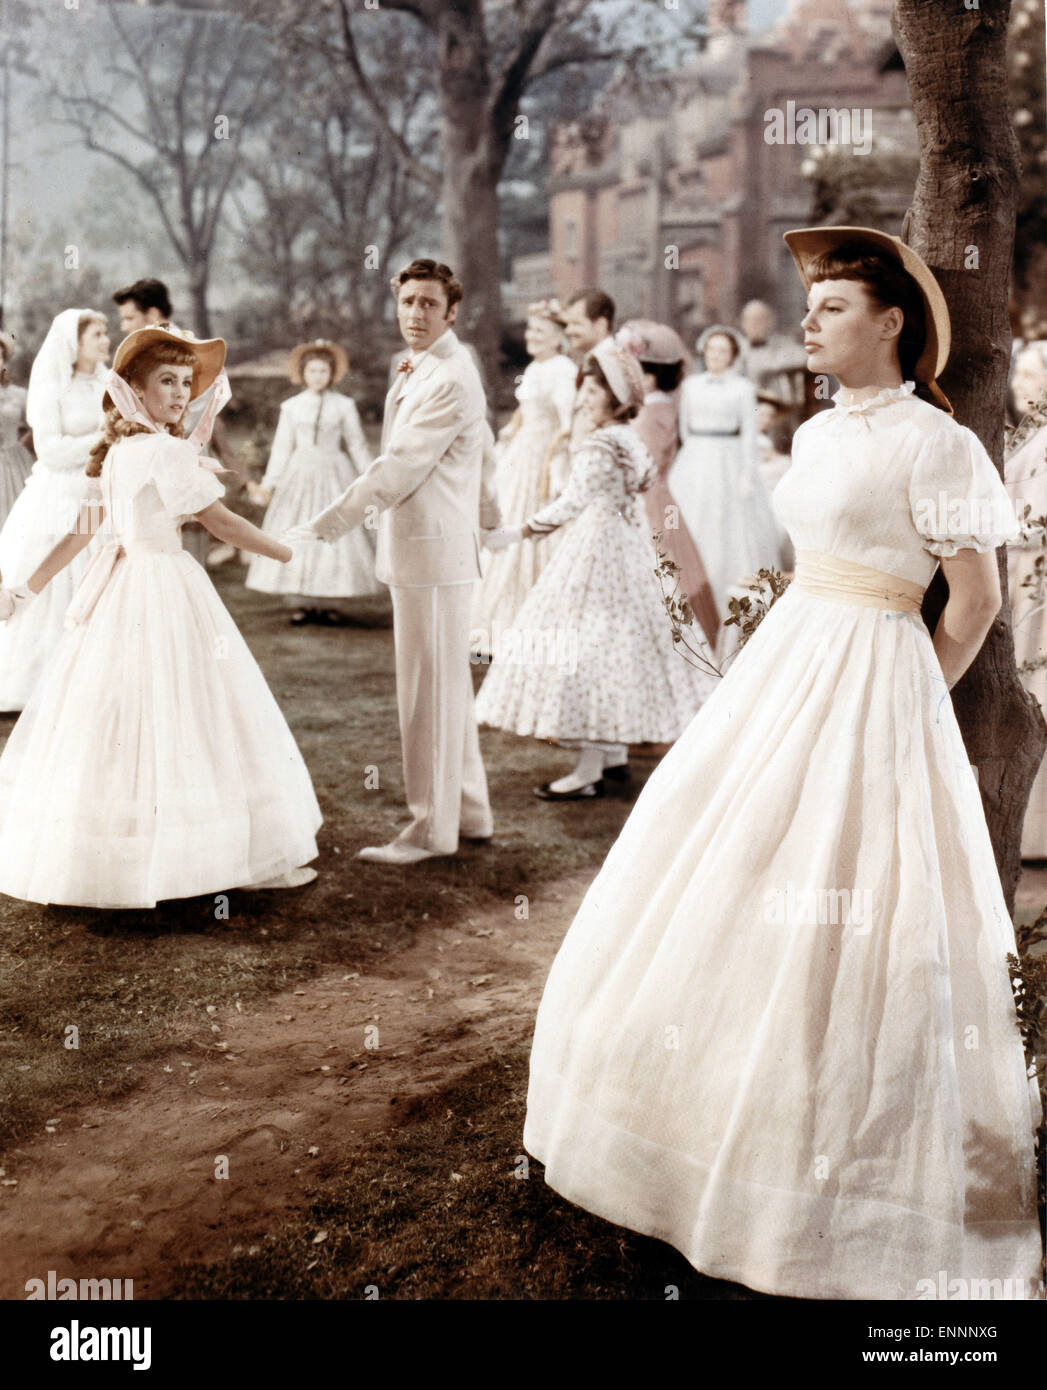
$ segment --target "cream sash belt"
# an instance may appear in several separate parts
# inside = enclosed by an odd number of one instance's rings
[[[100,547],[85,572],[64,615],[64,626],[70,629],[85,622],[93,611],[119,562],[126,556],[165,554],[180,555],[184,553],[180,538],[174,536],[155,541],[133,541],[126,543],[113,539]]]
[[[920,614],[924,586],[896,575],[859,564],[825,552],[797,549],[793,585],[799,592],[828,600],[878,608],[889,611]]]

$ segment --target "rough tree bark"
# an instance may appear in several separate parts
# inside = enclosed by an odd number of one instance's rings
[[[914,0],[896,0],[891,22],[905,66],[920,145],[920,171],[902,237],[931,265],[948,300],[952,321],[952,352],[941,385],[953,404],[956,418],[977,433],[1002,473],[1004,412],[1011,338],[1007,311],[1020,171],[1017,142],[1011,127],[1005,59],[1010,0],[981,0],[977,9]],[[978,657],[953,692],[954,707],[972,764],[977,768],[985,812],[1008,907],[1012,912],[1020,867],[1021,831],[1030,790],[1047,744],[1047,728],[1037,702],[1026,693],[1016,673],[1007,591],[1005,551],[997,552],[1005,602]],[[939,572],[928,592],[924,613],[931,626],[938,619],[947,589]]]

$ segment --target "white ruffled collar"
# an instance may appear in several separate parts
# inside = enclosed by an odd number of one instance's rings
[[[907,381],[897,387],[885,387],[873,396],[856,402],[846,400],[846,388],[841,387],[831,398],[837,410],[849,415],[863,415],[875,408],[908,398],[915,390],[915,381]]]

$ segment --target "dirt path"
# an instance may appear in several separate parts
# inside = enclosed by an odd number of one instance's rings
[[[135,1299],[164,1296],[166,1271],[175,1260],[209,1261],[227,1257],[235,1245],[251,1246],[298,1208],[374,1134],[395,1121],[404,1102],[447,1086],[484,1056],[528,1038],[548,967],[593,874],[587,871],[550,884],[529,904],[529,920],[516,920],[512,905],[472,916],[459,926],[419,931],[417,942],[370,974],[330,973],[271,999],[259,1011],[214,1015],[212,1029],[141,1068],[138,1088],[114,1103],[80,1107],[59,1115],[40,1139],[9,1151],[0,1185],[0,1299],[24,1299],[26,1280],[55,1271],[58,1278],[132,1278]],[[228,1159],[228,1179],[215,1177],[220,1155]]]

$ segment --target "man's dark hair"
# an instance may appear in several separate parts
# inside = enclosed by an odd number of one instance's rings
[[[592,321],[602,317],[607,321],[608,329],[613,331],[616,306],[612,298],[598,287],[586,287],[574,292],[567,297],[563,307],[567,309],[580,302],[584,302],[586,316]]]
[[[167,288],[163,283],[156,279],[139,279],[133,284],[113,294],[112,299],[118,306],[132,300],[141,312],[145,313],[151,308],[157,309],[165,319],[170,319],[172,308]]]
[[[393,293],[397,296],[401,287],[410,280],[436,280],[444,286],[448,311],[461,301],[463,296],[463,286],[449,266],[427,258],[418,258],[410,262],[399,270],[389,283]]]

